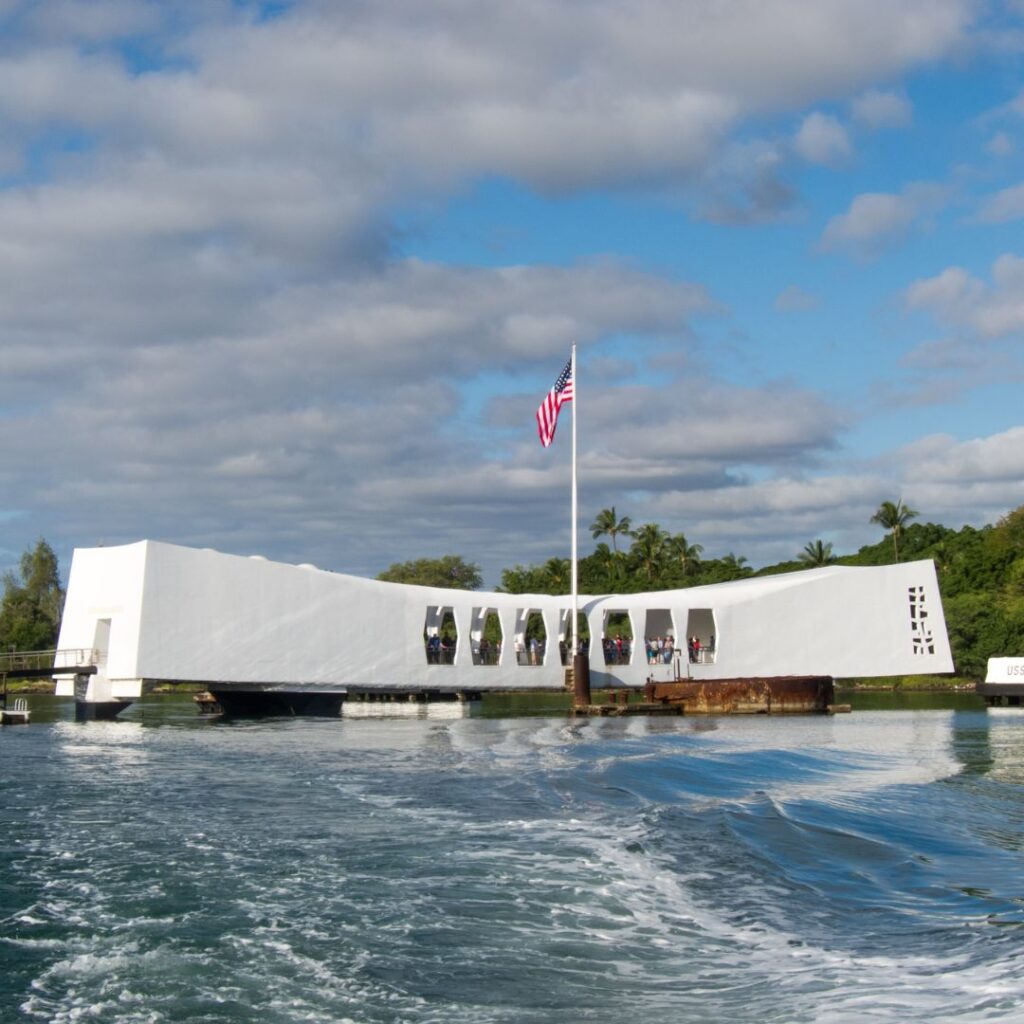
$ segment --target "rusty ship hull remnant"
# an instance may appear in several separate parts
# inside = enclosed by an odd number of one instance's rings
[[[835,706],[834,680],[829,676],[777,676],[714,680],[678,680],[670,682],[649,682],[644,689],[645,703],[677,706],[683,714],[783,714],[826,713]]]

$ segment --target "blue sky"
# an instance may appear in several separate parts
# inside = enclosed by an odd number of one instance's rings
[[[879,537],[868,519],[880,501],[902,497],[928,521],[982,525],[1024,502],[1020,398],[1024,320],[1024,5],[1014,0],[842,0],[709,3],[660,0],[525,0],[520,4],[300,1],[287,4],[129,0],[0,1],[0,346],[6,387],[0,402],[0,566],[43,534],[67,564],[72,548],[148,537],[373,575],[394,560],[455,552],[480,563],[493,584],[504,566],[568,554],[567,430],[547,452],[537,444],[532,414],[575,343],[579,346],[582,527],[605,505],[684,534],[711,554],[742,553],[755,565],[790,557],[818,536],[845,552]]]

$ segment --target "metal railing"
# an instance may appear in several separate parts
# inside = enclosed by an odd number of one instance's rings
[[[19,671],[38,671],[52,668],[57,675],[63,671],[71,672],[78,668],[98,666],[104,659],[103,652],[95,648],[83,649],[55,649],[39,651],[0,651],[0,672],[14,676]]]

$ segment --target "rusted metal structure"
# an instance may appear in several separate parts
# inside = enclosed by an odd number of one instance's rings
[[[834,682],[830,676],[776,676],[771,677],[706,680],[678,679],[672,682],[648,682],[644,692],[645,701],[654,704],[678,705],[684,714],[777,714],[824,713],[835,706]]]
[[[629,689],[607,691],[605,702],[595,704],[577,688],[573,708],[573,714],[591,716],[610,716],[662,714],[791,714],[832,713],[850,709],[835,704],[834,682],[831,676],[768,676],[762,677],[713,680],[699,680],[679,678],[668,682],[649,679],[643,691],[642,701],[632,701]]]

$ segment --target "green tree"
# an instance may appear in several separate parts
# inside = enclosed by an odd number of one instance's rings
[[[731,551],[720,560],[723,567],[728,574],[729,578],[735,579],[751,575],[752,571],[747,564],[747,558],[744,556],[737,556]]]
[[[1005,550],[1011,550],[1019,554],[1024,553],[1024,506],[1021,506],[1000,518],[991,532],[991,543],[993,547]]]
[[[58,562],[55,553],[45,540],[40,539],[34,548],[25,550],[20,560],[20,579],[11,571],[3,575],[4,594],[0,610],[0,643],[2,649],[31,650],[45,650],[55,648],[57,641],[65,593],[60,582]]]
[[[552,557],[545,564],[543,568],[544,573],[547,578],[547,588],[544,592],[557,595],[570,593],[571,589],[571,560],[556,557]]]
[[[825,566],[836,562],[836,557],[833,553],[833,546],[831,542],[823,542],[820,538],[805,545],[802,552],[798,556],[798,560],[806,566]]]
[[[618,519],[614,505],[612,507],[601,510],[590,527],[593,539],[608,535],[611,539],[613,552],[618,555],[616,536],[631,536],[631,519],[627,516]]]
[[[667,558],[679,567],[681,575],[685,577],[690,569],[700,563],[700,556],[703,552],[704,548],[700,544],[689,545],[684,534],[680,533],[669,537],[666,542],[666,552]]]
[[[869,521],[875,523],[892,532],[894,551],[894,560],[899,562],[899,551],[898,542],[900,534],[910,519],[918,517],[919,513],[905,505],[901,497],[896,503],[884,501]]]
[[[620,579],[623,568],[623,558],[617,558],[605,542],[597,544],[593,553],[580,559],[579,564],[579,589],[584,594],[597,594],[617,591],[620,587]]]
[[[447,555],[437,559],[425,558],[393,564],[376,577],[381,581],[454,589],[467,590],[479,589],[483,581],[478,565],[466,561],[459,555]]]
[[[992,595],[984,593],[966,593],[943,601],[948,636],[954,659],[954,665],[956,673],[979,679],[984,678],[988,658],[1007,654],[1007,623],[1001,608],[992,599]]]
[[[631,557],[649,582],[653,582],[659,574],[667,555],[668,534],[657,524],[650,523],[642,525],[633,535],[633,542],[630,549]]]
[[[515,594],[548,594],[551,580],[544,567],[540,566],[518,566],[502,570],[500,590],[506,593]]]
[[[543,566],[519,566],[503,570],[501,590],[507,593],[520,594],[540,594],[561,595],[571,592],[571,560],[552,556]],[[582,562],[580,566],[582,576],[584,567]]]
[[[611,548],[604,542],[600,542],[595,546],[595,550],[589,558],[610,577],[614,575],[617,565],[615,554]]]
[[[1009,565],[1004,578],[1004,595],[1011,600],[1024,598],[1024,555],[1016,559]]]

